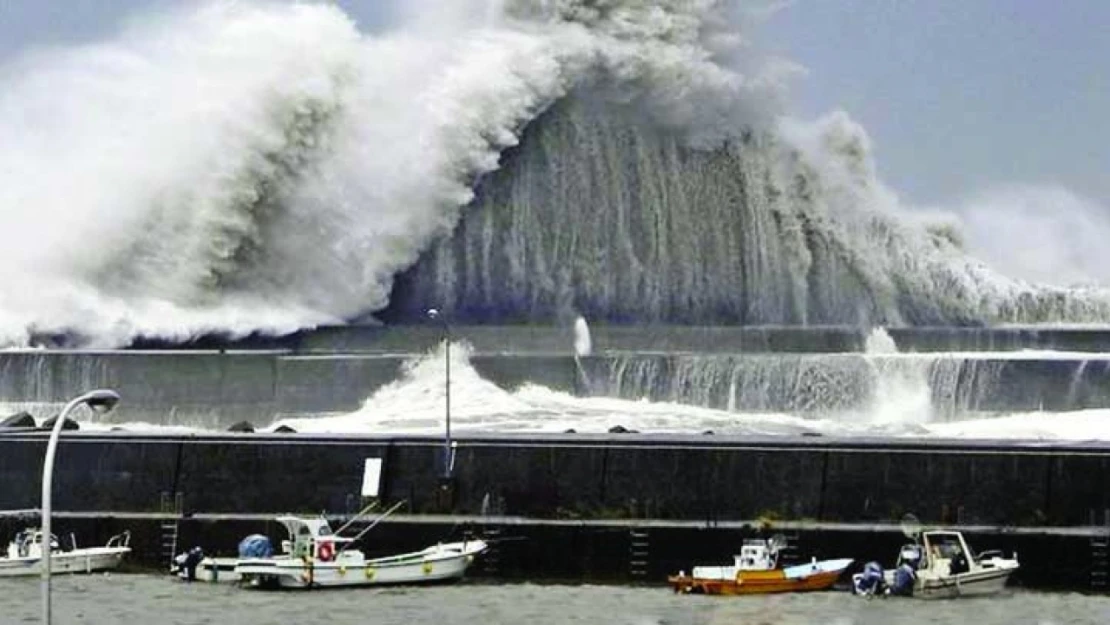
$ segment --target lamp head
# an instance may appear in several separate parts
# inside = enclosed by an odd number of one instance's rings
[[[429,308],[426,313],[429,318],[434,319],[438,319],[440,315],[440,311],[436,308]]]
[[[99,414],[105,414],[112,411],[120,400],[119,394],[111,390],[104,389],[92,391],[88,393],[84,402],[90,409]]]

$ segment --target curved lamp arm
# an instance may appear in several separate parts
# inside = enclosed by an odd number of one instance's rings
[[[83,404],[100,413],[110,412],[120,400],[119,394],[112,390],[102,389],[91,391],[73,399],[66,404],[54,423],[47,446],[43,468],[42,481],[42,543],[41,572],[43,623],[49,625],[51,621],[50,610],[51,606],[50,585],[52,548],[51,549],[52,533],[51,523],[52,507],[52,477],[57,445],[61,431],[69,413]]]

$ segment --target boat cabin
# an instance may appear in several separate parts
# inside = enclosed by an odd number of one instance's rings
[[[923,533],[922,541],[927,561],[930,567],[948,571],[950,575],[969,571],[974,559],[961,532],[943,531],[933,531]]]
[[[777,563],[778,551],[771,546],[767,541],[760,539],[746,539],[742,545],[740,554],[734,556],[734,565],[737,571],[752,570],[773,570]]]
[[[43,535],[40,529],[36,528],[30,528],[19,532],[9,544],[7,553],[7,557],[11,559],[20,558],[41,558],[43,554],[42,544],[43,542]],[[60,545],[56,536],[52,536],[51,541],[51,551],[56,551],[60,550]]]
[[[922,534],[919,543],[904,545],[900,551],[896,566],[908,565],[914,570],[930,570],[949,575],[968,572],[977,561],[962,534],[954,531],[929,531]]]
[[[316,556],[316,544],[320,537],[334,536],[327,519],[319,518],[306,518],[291,516],[282,516],[275,519],[284,526],[290,538],[281,541],[282,553],[296,557]]]

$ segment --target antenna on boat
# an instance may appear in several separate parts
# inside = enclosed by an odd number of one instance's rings
[[[787,547],[788,541],[784,534],[779,533],[772,536],[767,542],[768,550],[774,553],[776,553]]]
[[[443,470],[442,477],[448,479],[452,477],[454,462],[454,448],[451,435],[450,369],[451,359],[450,355],[451,331],[447,316],[435,308],[429,308],[426,313],[428,318],[440,322],[443,330],[443,334],[445,357],[445,429],[443,459]]]
[[[911,513],[906,513],[903,517],[900,523],[901,530],[904,535],[905,536],[916,541],[922,532],[922,525],[916,516]]]
[[[782,534],[776,534],[767,539],[767,553],[774,557],[786,548],[787,544],[786,536]]]

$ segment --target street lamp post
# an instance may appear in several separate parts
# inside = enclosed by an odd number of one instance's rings
[[[91,391],[73,399],[65,405],[61,412],[55,420],[47,446],[42,475],[42,511],[41,576],[43,624],[50,625],[51,619],[51,592],[50,581],[51,577],[52,533],[51,523],[52,509],[52,477],[57,445],[63,425],[69,413],[80,405],[86,405],[93,410],[100,413],[110,412],[120,400],[120,396],[115,391],[103,389]]]
[[[451,363],[450,353],[451,333],[450,326],[446,316],[434,307],[427,311],[428,318],[441,322],[444,334],[445,356],[445,430],[443,478],[450,478],[453,471],[453,451],[451,433],[450,367]]]

